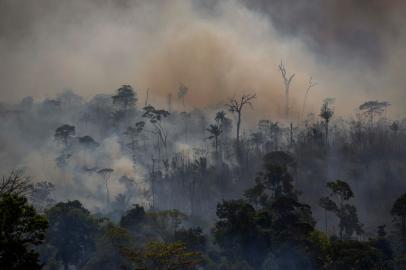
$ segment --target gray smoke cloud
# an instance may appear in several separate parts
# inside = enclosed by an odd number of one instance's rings
[[[292,86],[292,101],[294,113],[298,116],[309,76],[320,84],[310,92],[308,112],[317,110],[325,97],[335,97],[337,113],[348,114],[364,100],[386,99],[393,104],[390,113],[397,117],[404,113],[403,102],[406,97],[404,86],[403,65],[405,57],[405,40],[404,19],[400,16],[405,4],[401,1],[309,1],[233,1],[198,1],[186,0],[164,1],[117,1],[113,0],[59,1],[42,0],[38,1],[2,0],[0,4],[0,56],[2,63],[0,70],[1,92],[0,97],[2,101],[17,101],[28,94],[38,98],[53,96],[65,88],[72,88],[87,98],[98,93],[110,93],[121,84],[132,84],[138,89],[143,100],[146,89],[150,88],[152,102],[163,104],[168,93],[175,94],[180,82],[189,86],[188,107],[203,107],[223,101],[229,97],[242,92],[257,92],[258,98],[255,111],[248,117],[255,119],[266,117],[277,118],[283,110],[283,87],[277,65],[282,58],[287,64],[288,71],[297,74]]]

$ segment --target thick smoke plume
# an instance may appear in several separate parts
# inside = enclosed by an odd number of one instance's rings
[[[298,116],[303,98],[307,82],[311,75],[319,83],[318,87],[313,89],[309,97],[309,112],[317,110],[322,99],[335,96],[338,113],[349,113],[365,99],[386,99],[393,104],[391,111],[396,115],[403,111],[400,101],[405,98],[404,83],[401,67],[405,54],[404,48],[405,38],[400,12],[404,5],[401,1],[381,2],[357,1],[317,1],[307,4],[297,1],[196,1],[189,0],[158,1],[21,1],[1,0],[0,55],[3,63],[0,72],[2,100],[15,101],[27,95],[42,98],[52,96],[66,88],[74,89],[86,97],[98,93],[107,93],[124,83],[132,84],[138,89],[142,100],[149,87],[152,102],[165,104],[167,95],[171,92],[175,98],[180,82],[190,88],[186,104],[191,107],[204,107],[222,102],[229,97],[242,92],[256,92],[260,98],[255,111],[250,117],[256,119],[268,116],[278,118],[283,110],[283,86],[277,66],[281,59],[286,63],[289,71],[297,75],[292,85],[293,111]]]

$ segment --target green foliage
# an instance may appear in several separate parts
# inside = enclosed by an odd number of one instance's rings
[[[207,240],[201,229],[202,228],[193,228],[185,229],[183,228],[176,231],[175,232],[174,237],[175,241],[183,242],[186,246],[188,250],[190,250],[202,252],[206,251],[207,241]]]
[[[142,224],[145,220],[146,214],[144,208],[138,205],[134,205],[136,206],[132,208],[127,211],[122,217],[120,221],[120,226],[127,229],[131,231],[139,231],[141,228]]]
[[[390,269],[386,266],[382,264],[383,259],[383,255],[381,251],[371,245],[370,243],[351,240],[333,240],[328,251],[330,262],[327,262],[326,268],[334,270],[345,270],[349,269],[358,270],[363,270],[367,269],[371,270]]]
[[[148,212],[146,216],[147,218],[147,222],[149,226],[153,233],[160,239],[166,241],[173,241],[175,233],[180,227],[182,223],[186,220],[187,216],[177,210],[166,210],[164,211],[156,211]]]
[[[348,183],[345,182],[340,180],[335,180],[337,181],[327,183],[327,186],[330,190],[332,195],[334,195],[338,196],[341,201],[345,201],[350,199],[355,196],[354,195]]]
[[[49,222],[49,227],[47,235],[47,241],[57,249],[56,255],[65,265],[72,264],[76,265],[83,264],[87,261],[90,253],[94,251],[95,247],[95,237],[99,231],[98,222],[90,213],[87,209],[85,209],[79,201],[70,201],[66,203],[59,203],[57,204],[46,212]]]
[[[37,214],[34,208],[28,204],[26,198],[10,194],[4,194],[0,196],[0,269],[34,269],[41,269],[38,253],[33,250],[33,247],[42,243],[48,223],[44,217]]]
[[[171,243],[157,242],[149,242],[144,248],[131,250],[127,249],[123,250],[123,254],[133,263],[134,269],[141,270],[183,270],[194,269],[203,262],[201,254],[193,251],[188,251],[184,243],[180,242]]]
[[[100,237],[97,238],[96,243],[96,251],[91,258],[86,264],[83,268],[83,270],[102,270],[119,269],[123,267],[129,267],[129,263],[127,259],[122,255],[121,250],[128,249],[132,247],[132,238],[129,232],[122,228],[109,223],[102,230]]]
[[[406,193],[404,194],[402,194],[394,203],[391,210],[391,215],[395,217],[396,219],[400,219],[400,224],[399,224],[401,232],[401,233],[403,240],[406,236]]]
[[[135,106],[138,99],[136,93],[132,87],[133,86],[128,85],[124,85],[117,89],[117,94],[113,96],[112,95],[113,103],[114,104],[119,106],[124,110],[126,110],[131,108]]]
[[[363,233],[362,224],[359,222],[356,207],[353,205],[346,202],[355,196],[354,195],[349,185],[345,182],[340,180],[335,180],[337,181],[327,183],[330,193],[328,197],[322,197],[319,202],[319,205],[327,211],[333,212],[337,217],[339,219],[340,239],[350,239],[353,235],[355,233],[360,236]]]

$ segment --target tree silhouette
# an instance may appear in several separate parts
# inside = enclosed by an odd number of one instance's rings
[[[350,239],[355,232],[358,236],[363,233],[362,224],[359,222],[356,209],[352,204],[347,203],[354,195],[349,185],[345,182],[340,180],[335,180],[337,181],[327,183],[327,187],[330,191],[329,197],[322,197],[319,202],[319,205],[327,211],[333,212],[339,219],[339,227],[340,231],[339,233],[340,239],[347,238],[345,239]]]
[[[151,132],[154,134],[158,137],[158,149],[160,149],[160,145],[164,146],[165,154],[165,160],[167,157],[167,144],[168,130],[163,126],[163,122],[161,122],[171,114],[168,111],[164,110],[155,109],[153,106],[149,105],[149,106],[145,107],[143,117],[149,119],[149,123],[153,126],[154,130]]]
[[[124,85],[117,89],[117,94],[113,96],[112,95],[113,103],[113,104],[119,106],[122,110],[126,111],[131,108],[135,106],[138,99],[136,93],[132,87],[133,86],[128,85]]]
[[[285,115],[286,119],[289,119],[289,109],[290,111],[289,104],[289,97],[290,85],[295,75],[296,74],[289,75],[291,76],[287,75],[287,73],[286,68],[282,60],[278,66],[278,67],[281,73],[284,85],[285,95]]]
[[[145,122],[143,121],[139,121],[133,126],[129,126],[124,133],[124,135],[128,137],[129,141],[130,142],[126,145],[130,148],[133,164],[134,166],[136,163],[136,148],[139,137],[143,130],[145,126]]]
[[[108,181],[110,178],[110,177],[114,170],[110,168],[104,168],[100,170],[99,169],[98,174],[101,175],[105,183],[106,193],[106,200],[108,206],[110,203],[110,197],[108,185]]]
[[[310,77],[307,88],[306,87],[306,91],[305,93],[302,107],[301,118],[303,118],[305,111],[306,104],[309,92],[310,92],[310,89],[318,85],[317,83],[313,82],[313,81],[312,77]]]
[[[374,116],[380,115],[384,112],[386,108],[390,106],[390,103],[389,103],[385,101],[382,102],[378,101],[367,101],[359,106],[359,110],[361,110],[363,115],[364,115],[369,118],[370,124],[373,125],[374,121]]]
[[[406,241],[406,193],[402,195],[398,198],[397,198],[392,207],[391,211],[391,215],[395,218],[399,220],[400,220],[399,226],[400,226],[401,237],[403,241]]]
[[[326,145],[328,145],[329,126],[329,124],[330,120],[334,114],[334,111],[330,106],[333,101],[332,99],[325,99],[320,110],[320,112],[319,116],[324,120],[325,136]]]
[[[66,124],[59,127],[55,130],[55,132],[54,136],[56,140],[61,142],[63,143],[66,148],[69,142],[71,138],[72,139],[75,134],[75,127],[70,125],[69,125]]]
[[[2,176],[2,177],[0,181],[0,196],[7,194],[9,194],[19,196],[24,196],[29,194],[32,190],[31,178],[30,177],[25,175],[23,169],[13,169],[9,174],[8,176]]]
[[[229,112],[236,113],[237,115],[237,133],[236,135],[237,145],[239,145],[240,139],[240,132],[242,116],[243,109],[245,105],[249,105],[252,109],[252,100],[256,98],[256,94],[243,94],[239,99],[235,98],[230,99],[228,103],[224,105],[228,108]]]
[[[0,269],[28,269],[37,270],[42,269],[39,259],[39,254],[32,248],[43,242],[44,237],[48,224],[46,218],[37,214],[35,209],[29,205],[26,198],[14,194],[6,193],[0,196]]]
[[[185,98],[189,90],[184,84],[180,83],[180,85],[178,89],[178,94],[177,92],[178,99],[182,100],[183,107],[185,108]]]
[[[218,154],[218,139],[219,137],[222,133],[222,131],[219,125],[213,125],[211,124],[207,130],[211,135],[207,138],[210,139],[214,139],[214,143],[216,154]]]
[[[98,232],[98,221],[94,218],[93,218],[88,210],[84,208],[80,202],[76,200],[57,204],[46,212],[49,223],[49,229],[46,238],[48,242],[57,248],[55,256],[63,262],[65,270],[69,269],[70,264],[77,266],[83,265],[88,260],[89,256],[95,249],[95,237]]]

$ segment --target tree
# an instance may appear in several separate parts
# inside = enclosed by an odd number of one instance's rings
[[[381,264],[384,257],[381,251],[376,248],[368,242],[364,242],[351,240],[333,240],[329,248],[328,252],[328,256],[329,260],[325,264],[326,269],[330,269],[345,270],[343,269],[362,270],[366,269],[375,270],[388,270],[392,269]]]
[[[224,105],[228,108],[229,112],[236,113],[237,115],[237,136],[236,134],[237,145],[239,145],[240,139],[240,131],[242,116],[242,114],[244,106],[248,104],[252,109],[252,100],[256,98],[256,94],[244,94],[239,98],[241,99],[234,98],[230,99],[228,103]]]
[[[354,195],[349,185],[345,182],[340,180],[335,180],[337,181],[327,183],[327,187],[330,191],[329,196],[320,198],[319,205],[327,211],[333,212],[339,219],[339,227],[340,231],[339,233],[340,239],[350,239],[355,232],[358,236],[363,233],[362,224],[359,222],[356,209],[352,204],[347,203]]]
[[[31,178],[25,175],[24,174],[24,170],[20,169],[13,169],[8,176],[2,176],[1,180],[0,181],[0,196],[7,194],[20,196],[24,196],[29,194],[32,190]]]
[[[197,266],[203,262],[203,258],[199,252],[188,251],[184,243],[180,242],[169,243],[161,242],[148,242],[144,248],[136,250],[124,249],[123,253],[130,261],[134,263],[135,269],[142,270],[187,270],[196,269]]]
[[[289,97],[290,85],[295,75],[296,74],[288,75],[287,76],[287,72],[285,66],[282,61],[281,62],[278,67],[281,73],[284,85],[285,95],[285,115],[286,119],[289,119]]]
[[[139,121],[133,126],[129,126],[124,133],[124,135],[128,137],[129,141],[129,142],[127,145],[129,148],[131,152],[133,164],[135,165],[136,163],[136,148],[138,140],[138,139],[144,128],[145,124],[145,122],[143,121]]]
[[[293,184],[293,178],[289,171],[289,168],[295,168],[295,160],[288,154],[281,151],[275,151],[265,155],[263,159],[263,171],[258,174],[255,180],[256,184],[253,188],[246,191],[246,195],[250,200],[252,202],[264,204],[269,204],[269,202],[283,196],[293,198],[297,197]]]
[[[48,224],[46,218],[37,214],[34,208],[28,204],[26,198],[13,194],[5,193],[0,196],[0,269],[11,269],[22,270],[29,269],[38,270],[42,268],[39,259],[39,254],[32,248],[43,242],[44,237]]]
[[[226,117],[226,113],[222,110],[217,112],[216,111],[215,120],[216,122],[220,124],[221,124],[225,121]]]
[[[146,214],[144,209],[142,206],[136,205],[135,206],[128,210],[127,211],[121,218],[120,222],[120,226],[127,229],[132,232],[135,232],[140,230],[143,222],[145,222],[146,218]]]
[[[83,136],[78,138],[80,145],[87,149],[92,150],[96,149],[100,144],[93,139],[92,137],[88,136]]]
[[[268,252],[269,244],[269,235],[259,227],[257,223],[270,224],[271,217],[265,213],[259,217],[253,206],[243,200],[232,200],[230,201],[224,201],[218,204],[216,213],[219,220],[216,223],[213,231],[215,242],[224,251],[226,256],[232,260],[242,259],[249,263],[252,266],[260,266],[263,259]]]
[[[42,213],[48,208],[54,204],[55,204],[55,200],[51,197],[51,193],[54,191],[55,187],[51,182],[43,181],[42,182],[38,182],[33,185],[31,193],[29,197],[30,202],[31,202],[36,209],[41,213]]]
[[[154,211],[148,212],[146,216],[147,222],[154,233],[162,240],[166,242],[173,241],[175,233],[180,227],[185,220],[187,216],[179,211],[177,210],[165,210],[163,211]]]
[[[117,90],[117,94],[113,96],[112,95],[113,103],[113,104],[119,106],[121,110],[126,111],[135,107],[137,100],[138,100],[137,95],[132,86],[128,85],[123,85],[118,89]]]
[[[208,138],[209,139],[214,139],[214,143],[216,154],[217,156],[218,152],[218,139],[222,132],[222,131],[219,125],[210,125],[208,129],[207,127],[207,131],[211,134]]]
[[[391,210],[391,214],[395,219],[399,221],[398,226],[400,227],[401,239],[406,242],[406,193],[404,193],[398,198],[396,200],[393,205]]]
[[[95,270],[126,269],[130,266],[128,261],[123,255],[121,251],[124,249],[132,248],[132,238],[130,233],[125,229],[115,225],[109,222],[107,225],[103,227],[100,236],[96,240],[96,248],[95,252],[90,259],[82,269],[85,270]]]
[[[75,134],[75,127],[70,125],[69,125],[66,124],[59,127],[55,130],[55,132],[54,136],[57,141],[59,141],[63,143],[65,147],[67,147],[69,142],[73,137]]]
[[[201,228],[197,227],[198,228],[190,228],[188,229],[182,228],[176,231],[175,232],[174,236],[175,242],[177,241],[181,242],[185,244],[188,250],[203,252],[206,250],[207,240],[204,234],[203,233]]]
[[[117,91],[116,95],[112,95],[113,105],[117,107],[117,110],[114,111],[112,115],[113,119],[113,125],[117,125],[116,126],[124,120],[128,126],[130,120],[129,115],[130,117],[130,112],[134,111],[136,104],[138,100],[137,95],[133,88],[129,85],[122,85]]]
[[[153,106],[149,105],[144,108],[144,112],[143,117],[149,119],[149,123],[153,126],[154,130],[150,131],[157,136],[158,140],[158,148],[160,153],[160,146],[161,144],[164,148],[165,152],[165,160],[167,157],[167,142],[168,132],[166,128],[164,127],[162,122],[164,118],[167,118],[170,114],[168,111],[164,110],[155,109]]]
[[[221,131],[220,148],[221,158],[223,158],[223,153],[224,143],[224,136],[228,134],[224,134],[229,130],[226,129],[230,129],[231,124],[231,120],[227,118],[226,114],[227,113],[222,110],[221,110],[217,112],[216,111],[215,120]]]
[[[332,99],[325,99],[322,105],[320,112],[320,117],[324,120],[325,134],[326,145],[328,145],[328,140],[329,124],[330,120],[334,114],[334,111],[330,106],[333,101]]]
[[[99,169],[98,174],[101,175],[105,183],[106,191],[106,200],[108,206],[110,203],[110,197],[108,185],[108,180],[109,180],[111,175],[114,171],[113,169],[109,168],[104,168],[100,170]]]
[[[385,101],[382,102],[378,101],[367,101],[359,106],[359,110],[361,110],[363,115],[364,115],[369,118],[370,124],[373,125],[374,120],[374,116],[379,115],[380,115],[384,112],[386,108],[390,106],[390,103],[389,103]]]
[[[95,250],[95,239],[99,229],[97,220],[91,216],[89,211],[83,207],[81,203],[77,201],[69,201],[66,203],[58,203],[58,204],[46,211],[49,223],[49,229],[46,238],[48,242],[56,248],[56,255],[63,263],[66,270],[70,264],[77,266],[85,264],[89,258],[90,254]]]
[[[182,101],[183,106],[185,109],[185,98],[187,94],[189,89],[183,84],[181,83],[178,89],[178,94],[177,92],[178,98],[179,99],[183,100]]]
[[[305,111],[306,104],[308,96],[310,89],[318,85],[317,83],[313,82],[313,81],[312,77],[310,77],[307,88],[306,89],[306,90],[305,94],[302,108],[301,117],[303,118]]]

